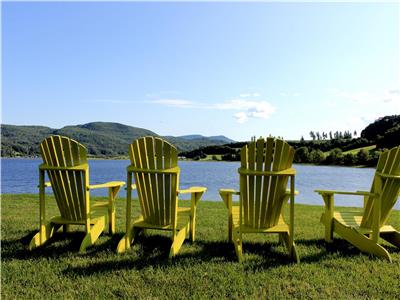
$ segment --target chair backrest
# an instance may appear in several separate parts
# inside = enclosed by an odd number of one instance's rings
[[[173,225],[176,219],[177,209],[177,191],[179,188],[179,171],[178,164],[177,149],[165,140],[157,137],[145,137],[135,140],[130,146],[129,152],[131,164],[131,170],[133,171],[143,218],[148,223],[160,226],[164,226]]]
[[[85,147],[79,143],[69,138],[56,135],[46,138],[40,145],[40,150],[44,165],[42,165],[43,169],[47,172],[58,207],[63,218],[67,220],[78,221],[86,219],[86,212],[85,208],[86,204],[86,196],[85,194],[88,181],[89,172],[88,167],[86,169],[75,170],[72,168],[80,165],[87,164],[87,151]]]
[[[399,196],[400,188],[400,179],[380,177],[382,178],[381,184],[379,184],[379,174],[400,176],[400,145],[384,152],[380,155],[371,189],[371,193],[380,193],[381,199],[380,226],[383,226],[387,220]],[[371,228],[373,223],[373,204],[374,200],[370,196],[365,205],[361,226],[364,227]]]
[[[240,204],[242,224],[256,229],[273,227],[278,223],[284,202],[286,189],[289,176],[252,175],[250,171],[273,172],[281,171],[291,167],[294,155],[294,150],[289,144],[282,140],[271,138],[266,139],[261,138],[256,141],[252,141],[241,149],[241,166],[239,170],[240,176]]]

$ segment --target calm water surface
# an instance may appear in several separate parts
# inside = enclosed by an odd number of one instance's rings
[[[300,193],[296,198],[296,203],[323,205],[322,199],[313,189],[329,189],[353,191],[360,190],[369,190],[374,172],[373,168],[359,168],[305,165],[294,165],[297,171],[296,180],[296,188]],[[203,198],[207,200],[221,201],[218,192],[219,188],[239,188],[239,179],[237,171],[239,162],[206,162],[178,161],[181,169],[180,184],[181,189],[188,188],[192,186],[204,186],[209,188]],[[18,194],[23,193],[37,193],[38,175],[38,166],[42,159],[1,159],[1,193],[5,194],[12,193]],[[90,183],[95,184],[117,180],[126,181],[126,167],[129,163],[128,160],[90,160]],[[335,199],[335,204],[343,206],[362,206],[362,197],[342,196],[337,195]],[[92,190],[92,195],[107,195],[107,189]],[[400,209],[399,200],[394,208]],[[124,189],[119,195],[125,197]],[[185,195],[186,199],[191,196]]]

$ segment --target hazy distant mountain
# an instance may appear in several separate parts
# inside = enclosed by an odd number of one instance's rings
[[[202,135],[196,134],[192,135],[188,135],[180,136],[177,137],[180,138],[187,140],[191,140],[206,139],[212,140],[221,141],[225,143],[233,143],[237,141],[235,141],[226,137],[222,135],[215,136],[211,136],[207,137]]]
[[[35,156],[39,155],[39,143],[46,137],[52,134],[67,136],[76,140],[86,146],[90,155],[102,157],[113,157],[127,155],[128,150],[128,146],[133,140],[143,136],[160,136],[149,130],[117,123],[105,122],[94,122],[86,124],[66,126],[60,129],[55,129],[42,126],[22,126],[1,124],[1,146],[2,144],[1,155],[4,157],[17,156]],[[230,142],[231,140],[223,136],[211,137],[205,137],[198,135],[194,138],[188,138],[168,136],[164,137],[181,151],[189,151],[204,146],[225,144]]]

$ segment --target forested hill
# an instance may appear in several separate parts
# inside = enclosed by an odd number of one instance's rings
[[[367,126],[361,133],[360,137],[354,139],[349,131],[330,133],[329,134],[310,131],[311,140],[306,140],[302,139],[295,141],[287,141],[295,148],[295,154],[294,161],[297,163],[303,163],[345,165],[355,165],[374,166],[382,150],[391,148],[400,144],[400,115],[393,115],[380,118]],[[181,153],[180,155],[189,159],[199,160],[202,159],[240,161],[240,148],[247,144],[244,142],[237,142],[224,145],[202,147],[202,148]]]
[[[86,124],[71,126],[66,126],[60,129],[55,129],[42,126],[22,126],[1,124],[1,157],[18,157],[39,156],[39,143],[49,135],[60,135],[67,136],[78,141],[87,147],[89,154],[96,157],[113,157],[126,156],[128,151],[128,146],[133,140],[143,136],[160,136],[149,130],[141,128],[129,126],[117,123],[103,122],[94,122]],[[191,138],[167,136],[165,139],[171,142],[177,147],[179,151],[189,151],[204,146],[225,144],[229,139],[223,136],[219,137],[205,137],[200,135],[196,135]]]

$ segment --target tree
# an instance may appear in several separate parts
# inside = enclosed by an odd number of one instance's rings
[[[374,122],[368,125],[361,133],[361,137],[368,139],[370,141],[374,141],[374,143],[377,139],[378,135],[384,136],[387,131],[396,126],[400,123],[400,115],[394,115],[392,116],[386,116],[382,118],[380,118]]]
[[[399,145],[400,143],[400,124],[399,124],[394,127],[390,129],[385,132],[384,136],[377,138],[377,147],[380,148],[386,148],[390,149],[391,148]]]
[[[354,130],[353,135],[355,138],[357,136],[357,132],[358,131]]]
[[[329,133],[329,137],[331,141],[333,139],[332,132],[331,130]]]
[[[313,139],[311,140],[315,140],[316,136],[314,132],[313,131],[309,131],[311,132],[309,133],[311,138]]]
[[[356,164],[357,160],[357,159],[356,155],[355,155],[351,153],[348,153],[343,156],[343,161],[345,165],[352,165]]]
[[[312,150],[309,155],[309,161],[312,163],[319,164],[323,162],[324,160],[324,155],[322,151],[318,149],[316,150]]]
[[[342,150],[338,148],[333,148],[329,153],[329,154],[326,158],[325,162],[328,164],[335,164],[337,165],[342,163],[343,159],[343,155]]]
[[[369,159],[369,155],[368,151],[364,149],[360,149],[358,153],[357,154],[357,163],[363,165],[367,164],[367,163]]]
[[[309,151],[307,147],[301,147],[297,149],[296,149],[294,157],[294,161],[298,163],[304,163],[309,162]]]
[[[337,130],[334,134],[334,139],[339,139],[339,133]]]
[[[302,136],[301,135],[300,143],[303,144],[305,143],[304,137]]]
[[[352,135],[350,131],[345,131],[343,134],[343,138],[346,139],[351,139],[352,137]]]
[[[317,140],[320,140],[321,138],[320,134],[321,133],[317,132],[316,133]]]

